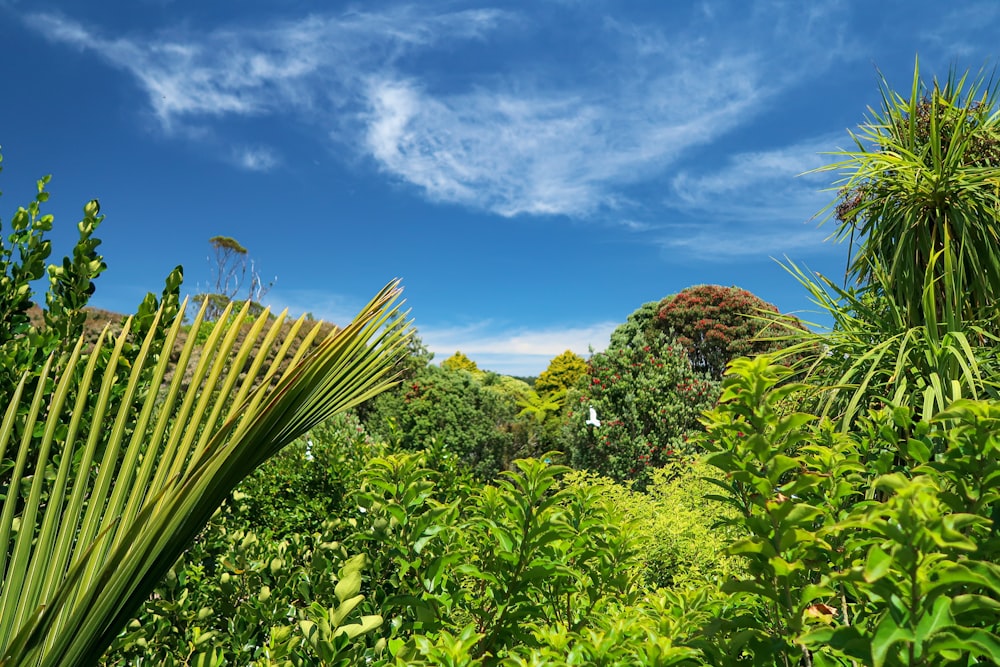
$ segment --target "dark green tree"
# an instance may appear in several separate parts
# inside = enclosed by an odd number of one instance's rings
[[[647,334],[653,329],[658,312],[663,301],[654,301],[645,303],[629,315],[626,320],[613,331],[610,340],[610,346],[622,348],[629,346],[638,334]],[[670,298],[666,297],[664,301]]]
[[[406,382],[401,390],[378,397],[364,415],[369,432],[386,439],[392,446],[409,451],[439,448],[457,457],[469,470],[482,479],[490,479],[506,467],[512,457],[514,439],[511,427],[518,409],[513,398],[484,384],[480,376],[464,370],[454,370],[430,365]]]

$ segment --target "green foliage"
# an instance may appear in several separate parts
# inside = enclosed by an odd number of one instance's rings
[[[536,380],[534,384],[535,391],[542,395],[565,392],[574,387],[580,378],[587,374],[588,368],[586,361],[581,357],[569,350],[565,351],[551,360],[548,367]]]
[[[344,515],[348,491],[356,484],[355,479],[368,460],[383,453],[383,447],[371,439],[353,412],[333,417],[314,428],[306,436],[289,445],[244,480],[238,490],[244,497],[241,504],[244,508],[248,529],[259,532],[267,531],[280,538],[296,533],[311,533],[331,517]]]
[[[635,586],[636,556],[628,525],[597,486],[581,483],[560,486],[559,479],[568,469],[535,460],[520,460],[494,484],[476,488],[439,486],[452,477],[422,467],[420,455],[401,455],[373,460],[358,502],[365,510],[359,520],[365,548],[373,554],[373,571],[382,573],[373,582],[373,598],[383,601],[383,613],[393,630],[387,646],[400,664],[417,663],[421,655],[436,660],[459,660],[455,664],[497,664],[504,655],[540,644],[535,632],[549,628],[582,635],[612,602],[628,603],[638,592]]]
[[[567,392],[563,390],[547,394],[541,394],[529,389],[527,393],[516,402],[520,410],[517,416],[523,443],[518,452],[519,456],[539,456],[546,452],[558,447],[562,426],[561,416],[564,408]]]
[[[217,515],[195,543],[172,568],[101,661],[105,665],[206,665],[235,664],[262,667],[266,665],[353,665],[377,654],[377,649],[357,637],[377,630],[382,621],[377,615],[362,615],[361,574],[366,561],[363,556],[349,558],[343,545],[330,534],[330,525],[311,533],[293,534],[281,539],[266,531],[257,533],[234,527],[235,519],[247,511],[238,494],[236,502],[240,510]]]
[[[732,510],[703,500],[714,488],[710,481],[718,472],[697,459],[678,457],[662,468],[653,471],[650,482],[645,491],[641,492],[586,472],[577,472],[567,478],[569,484],[582,483],[596,487],[608,501],[615,503],[632,530],[640,563],[639,575],[649,588],[693,589],[708,584],[717,586],[741,569],[735,558],[725,555],[725,547],[734,534],[720,524],[733,518]]]
[[[828,334],[804,333],[799,335],[800,341],[779,352],[783,361],[793,359],[804,380],[813,386],[810,401],[820,415],[834,418],[844,430],[852,428],[855,419],[870,409],[889,402],[910,407],[927,419],[957,398],[1000,398],[995,350],[1000,339],[978,325],[967,324],[963,329],[941,332],[933,325],[906,326],[904,313],[896,303],[872,290],[843,289],[821,276],[818,282],[791,263],[789,270],[811,293],[815,302],[833,316],[834,328]]]
[[[366,429],[390,442],[393,447],[414,451],[422,449],[432,442],[454,455],[477,476],[484,480],[492,478],[509,463],[515,440],[509,427],[517,411],[513,398],[485,387],[481,377],[465,371],[428,366],[394,393],[381,396],[369,409],[365,417]]]
[[[580,388],[569,394],[565,446],[573,466],[594,471],[618,481],[633,480],[642,488],[647,484],[654,469],[662,466],[679,454],[692,451],[687,442],[689,436],[700,429],[698,419],[701,412],[713,405],[717,394],[716,383],[693,370],[684,349],[660,332],[639,333],[626,345],[612,345],[606,352],[594,354],[589,363],[590,369]],[[587,424],[591,406],[596,412],[600,425]]]
[[[826,278],[812,276],[791,265],[790,270],[836,322],[830,336],[803,334],[801,344],[787,350],[805,357],[806,378],[817,385],[823,413],[840,418],[846,430],[856,416],[885,401],[915,408],[925,420],[957,398],[1000,397],[1000,386],[996,383],[997,299],[1000,294],[1000,258],[997,241],[998,197],[995,185],[1000,167],[1000,138],[995,110],[995,88],[981,79],[968,83],[967,76],[950,75],[944,83],[923,84],[916,65],[908,97],[898,94],[881,81],[881,105],[853,136],[858,149],[835,153],[843,159],[818,170],[841,172],[841,194],[827,209],[838,217],[837,237],[859,242],[848,269],[858,286],[842,289]]]
[[[455,354],[441,362],[441,367],[447,370],[458,371],[458,370],[465,371],[472,373],[476,373],[480,372],[475,362],[470,359],[460,351],[456,351]]]
[[[275,346],[283,323],[261,315],[238,347],[235,329],[222,338],[219,328],[201,351],[193,388],[178,400],[185,369],[197,344],[193,334],[179,351],[179,367],[168,384],[163,382],[181,323],[177,318],[160,343],[148,334],[123,377],[119,375],[120,354],[130,336],[128,323],[117,337],[110,358],[95,351],[83,363],[84,338],[79,339],[65,367],[75,370],[53,379],[51,359],[37,372],[37,386],[28,398],[21,381],[0,425],[0,457],[11,451],[14,465],[3,470],[7,488],[23,489],[22,495],[7,494],[0,513],[0,541],[7,543],[0,565],[4,575],[0,590],[0,659],[6,664],[90,664],[97,660],[172,563],[191,542],[229,492],[260,463],[328,416],[351,407],[390,383],[394,351],[403,344],[402,332],[385,329],[386,313],[397,294],[391,285],[369,304],[353,324],[333,334],[301,362],[311,336],[296,351],[296,372],[274,377],[292,345],[283,345],[267,372],[261,370],[268,353],[249,356],[254,349]],[[121,380],[125,387],[116,413],[109,414],[112,385]],[[27,407],[18,443],[11,441],[23,407]],[[54,475],[31,474],[52,465]],[[139,391],[146,381],[161,391]]]
[[[744,612],[730,619],[737,631],[728,651],[754,657],[755,664],[827,664],[918,665],[973,664],[974,660],[996,656],[1000,643],[1000,574],[993,518],[997,509],[998,423],[1000,404],[961,400],[929,421],[916,421],[904,406],[869,412],[853,433],[837,433],[830,422],[781,408],[802,387],[782,381],[790,371],[762,357],[734,362],[717,409],[706,415],[708,462],[725,474],[714,482],[723,492],[715,497],[737,511],[736,526],[746,534],[728,548],[746,561],[749,575],[723,587],[743,600]]]
[[[483,385],[486,389],[496,392],[503,396],[516,402],[522,400],[532,391],[530,385],[519,379],[509,376],[499,374],[492,372],[487,372],[479,377]]]
[[[996,113],[996,84],[982,76],[970,82],[967,75],[950,74],[944,82],[924,83],[915,63],[911,89],[906,97],[892,90],[885,78],[880,81],[881,104],[853,136],[857,150],[834,153],[842,159],[818,170],[841,172],[841,198],[829,207],[838,217],[838,238],[857,237],[860,245],[850,264],[850,273],[861,285],[873,285],[899,308],[905,328],[924,325],[931,316],[947,331],[961,330],[963,322],[992,321],[991,329],[995,334],[996,304],[1000,294],[1000,258],[997,230],[1000,202],[995,182],[1000,164],[1000,118]]]
[[[802,329],[796,320],[787,317],[779,323],[779,309],[747,291],[733,286],[702,285],[687,288],[661,302],[653,325],[673,338],[685,348],[695,370],[706,373],[717,380],[721,379],[728,362],[734,358],[771,352],[783,346],[779,338],[788,338],[790,328]]]
[[[610,338],[610,348],[621,349],[629,347],[638,336],[648,336],[652,333],[661,302],[646,302],[627,317],[626,321],[614,330]]]

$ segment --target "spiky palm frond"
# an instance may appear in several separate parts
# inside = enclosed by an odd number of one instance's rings
[[[282,447],[332,415],[356,405],[394,384],[394,367],[411,333],[408,323],[389,322],[398,312],[398,284],[394,282],[381,291],[350,324],[317,343],[318,323],[302,338],[303,318],[290,325],[266,312],[250,319],[245,308],[233,319],[225,312],[221,321],[247,322],[247,326],[215,327],[204,344],[197,343],[205,309],[197,316],[183,345],[179,344],[181,317],[159,338],[154,324],[133,360],[121,355],[131,332],[128,322],[109,349],[85,350],[82,338],[58,373],[51,363],[39,371],[32,392],[24,377],[0,425],[0,458],[15,462],[0,480],[6,492],[0,516],[0,573],[0,665],[95,665],[107,646],[236,485]]]

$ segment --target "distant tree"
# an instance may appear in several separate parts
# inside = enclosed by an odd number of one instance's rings
[[[803,329],[797,320],[790,319],[784,324],[773,323],[779,316],[778,308],[745,290],[735,287],[724,287],[716,285],[700,285],[688,288],[661,301],[653,323],[655,328],[676,339],[686,350],[694,370],[707,373],[714,378],[721,379],[730,360],[742,356],[752,356],[780,349],[786,343],[774,339],[788,333],[790,328]]]
[[[421,450],[434,446],[454,455],[480,479],[490,479],[506,467],[512,457],[514,439],[511,430],[517,409],[513,399],[484,385],[480,380],[486,375],[429,365],[415,377],[407,381],[400,391],[378,396],[364,416],[369,431],[387,441],[391,446],[406,450]]]
[[[441,367],[450,370],[463,370],[475,373],[480,371],[475,362],[470,359],[460,351],[456,351],[456,353],[441,363]]]
[[[248,250],[234,238],[218,235],[210,238],[209,242],[213,249],[216,263],[215,272],[215,293],[223,295],[231,299],[236,296],[245,279],[248,268]]]
[[[534,385],[535,391],[542,395],[560,392],[564,392],[575,385],[579,379],[587,373],[588,369],[586,361],[580,356],[567,349],[566,351],[551,360],[547,369],[541,373]]]
[[[214,292],[199,294],[194,297],[195,302],[207,302],[206,311],[206,319],[211,322],[217,319],[228,304],[237,298],[246,284],[246,300],[258,305],[271,288],[273,281],[265,285],[247,249],[235,238],[218,235],[208,239],[212,247],[215,261],[214,271],[215,277]]]
[[[478,377],[486,389],[496,392],[512,400],[517,401],[521,400],[532,391],[531,386],[519,379],[512,376],[508,376],[492,372],[487,372]]]

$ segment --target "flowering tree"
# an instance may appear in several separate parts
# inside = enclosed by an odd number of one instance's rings
[[[627,345],[612,345],[606,352],[594,354],[589,363],[589,372],[568,398],[569,408],[565,433],[567,454],[575,467],[589,469],[619,481],[633,480],[640,489],[648,482],[652,469],[663,465],[672,457],[687,452],[687,436],[700,429],[698,418],[701,413],[714,405],[718,392],[716,382],[693,369],[683,348],[660,331],[636,332]],[[595,409],[600,425],[588,423],[591,406]]]
[[[787,324],[779,324],[773,321],[779,317],[779,311],[775,306],[740,288],[711,285],[701,285],[688,288],[661,302],[655,321],[656,328],[675,338],[685,348],[695,370],[707,373],[716,379],[721,379],[730,360],[742,356],[751,356],[776,350],[784,345],[778,339],[791,328],[801,330],[801,326],[795,319],[789,319]]]

